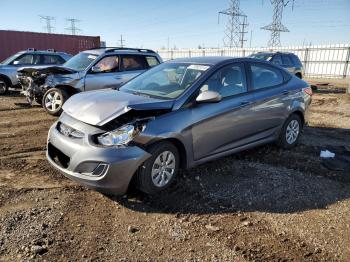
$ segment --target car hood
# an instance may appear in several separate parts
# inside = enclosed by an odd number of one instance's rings
[[[126,113],[131,110],[151,110],[172,109],[174,100],[163,100],[136,95],[111,89],[104,89],[106,90],[93,91],[80,93],[73,96],[62,106],[65,113],[80,121],[96,126],[102,126],[121,115]]]
[[[62,74],[60,75],[67,74],[73,74],[77,72],[75,70],[61,66],[32,66],[30,67],[22,67],[17,70],[19,73],[28,74],[33,74],[34,72],[42,74]]]

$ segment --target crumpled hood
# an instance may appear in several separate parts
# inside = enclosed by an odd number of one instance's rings
[[[171,109],[173,105],[173,100],[161,100],[127,93],[110,89],[106,89],[102,90],[79,93],[73,96],[62,106],[65,113],[80,121],[96,126],[101,126],[132,109],[137,110],[148,110],[167,109]]]

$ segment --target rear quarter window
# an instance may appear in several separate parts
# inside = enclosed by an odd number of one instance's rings
[[[146,60],[148,64],[149,67],[153,67],[159,64],[159,62],[157,58],[153,56],[146,56]]]
[[[283,74],[279,69],[265,65],[261,64],[254,64],[250,65],[251,73],[253,89],[256,90],[280,85],[284,82],[284,78]]]
[[[290,55],[291,58],[294,64],[300,67],[302,66],[302,64],[299,58],[297,57],[299,56],[294,55]]]

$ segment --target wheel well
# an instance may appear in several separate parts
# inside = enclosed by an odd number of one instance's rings
[[[1,75],[0,73],[0,79],[1,79],[9,86],[7,87],[11,87],[12,86],[12,82],[11,81],[6,75]]]
[[[299,72],[298,71],[295,75],[301,79],[302,79],[302,74]]]
[[[293,115],[294,114],[299,116],[302,122],[302,124],[303,126],[305,122],[304,115],[301,111],[295,111],[291,114]]]
[[[55,88],[64,90],[65,91],[66,91],[69,96],[71,96],[79,92],[74,88],[70,86],[66,85],[58,85],[56,86],[55,87]]]
[[[180,162],[180,168],[186,168],[187,164],[187,156],[185,148],[182,142],[179,140],[175,138],[168,138],[166,139],[157,141],[146,146],[148,147],[155,144],[162,142],[167,141],[175,145],[179,152]]]

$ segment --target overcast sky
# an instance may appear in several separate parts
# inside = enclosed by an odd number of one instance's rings
[[[159,48],[168,46],[168,38],[171,47],[175,46],[179,48],[193,48],[198,46],[213,47],[223,46],[223,41],[226,19],[222,16],[218,24],[218,12],[229,7],[229,0],[149,0],[129,1],[117,0],[113,1],[101,0],[97,1],[89,0],[55,0],[35,0],[31,1],[17,0],[0,0],[1,9],[0,24],[0,29],[6,29],[27,31],[44,32],[44,21],[39,19],[39,15],[46,15],[56,17],[54,33],[69,33],[64,29],[70,25],[64,19],[69,18],[76,18],[81,20],[77,26],[82,29],[81,34],[101,36],[101,40],[106,41],[108,46],[116,46],[122,33],[126,45],[130,47]],[[285,8],[283,16],[283,24],[289,29],[291,33],[282,33],[281,38],[282,45],[323,44],[333,44],[350,43],[350,0],[295,0],[294,8],[290,5]],[[248,17],[247,39],[246,46],[266,46],[271,33],[259,28],[272,22],[272,8],[269,0],[241,0],[241,8]]]

